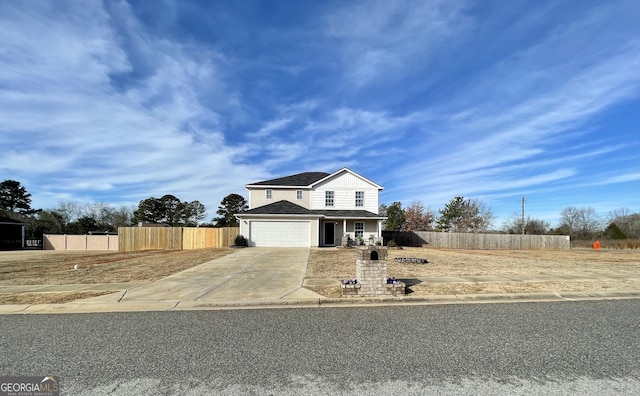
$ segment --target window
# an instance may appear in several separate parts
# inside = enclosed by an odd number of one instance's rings
[[[296,199],[298,200],[302,200],[303,196],[302,195],[302,190],[297,190],[296,193]]]
[[[266,199],[272,199],[272,191],[271,189],[267,189],[265,192],[265,195]]]
[[[358,207],[363,207],[364,205],[364,192],[362,191],[356,191],[355,194],[355,206]]]
[[[325,206],[329,207],[333,207],[334,205],[334,191],[325,191]]]
[[[354,225],[354,234],[356,239],[359,238],[363,238],[364,234],[364,222],[355,222]]]

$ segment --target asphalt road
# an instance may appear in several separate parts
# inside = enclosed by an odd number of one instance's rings
[[[115,394],[119,395],[162,394],[200,395],[211,394],[338,394],[361,395],[384,394],[483,394],[502,395],[557,394],[596,395],[640,394],[640,300],[617,301],[390,307],[286,309],[131,313],[0,316],[0,375],[59,375],[63,394],[84,395]]]

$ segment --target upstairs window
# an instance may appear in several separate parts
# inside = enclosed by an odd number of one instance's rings
[[[302,194],[302,190],[297,190],[296,193],[296,199],[298,200],[302,200],[303,198]]]
[[[272,199],[272,191],[271,189],[267,189],[266,191],[265,189],[265,195],[266,199]]]
[[[355,194],[355,206],[358,207],[363,207],[364,205],[364,192],[362,191],[356,191]]]
[[[328,207],[333,207],[334,205],[334,191],[325,191],[325,206]]]

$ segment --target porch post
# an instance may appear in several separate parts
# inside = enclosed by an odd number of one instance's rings
[[[382,225],[381,227],[382,220],[378,220],[377,223],[377,237],[380,238],[381,236],[381,231]]]
[[[347,220],[345,219],[343,219],[343,236],[347,234]]]

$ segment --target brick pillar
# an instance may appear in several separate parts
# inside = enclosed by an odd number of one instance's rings
[[[365,249],[357,249],[356,254],[357,258],[356,263],[356,278],[360,285],[359,296],[380,296],[386,294],[387,286],[387,249],[379,246],[370,246]]]

